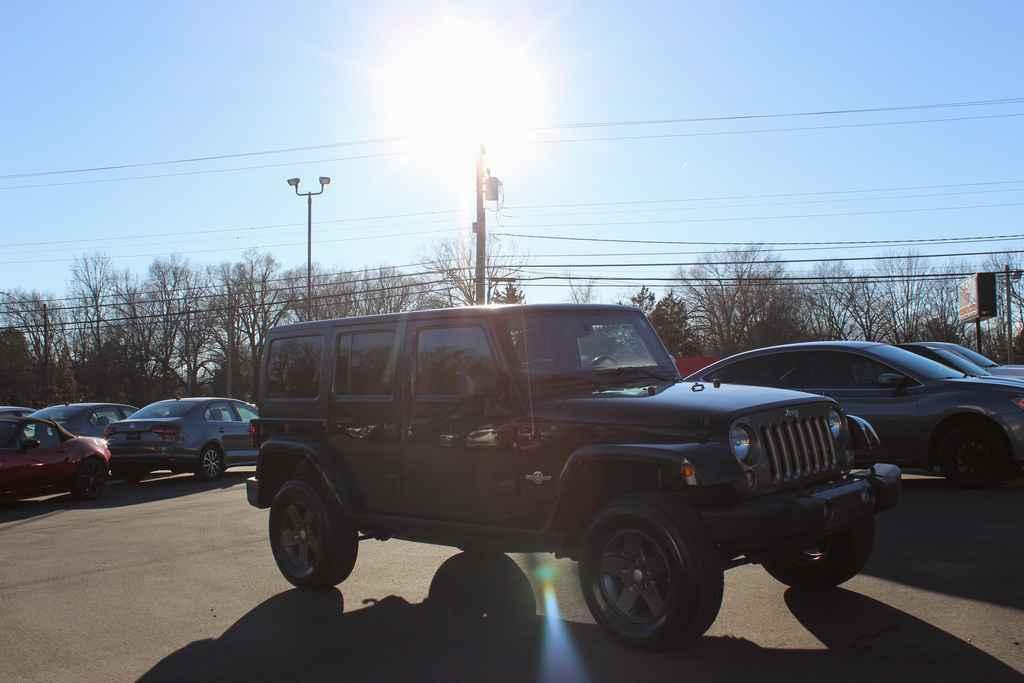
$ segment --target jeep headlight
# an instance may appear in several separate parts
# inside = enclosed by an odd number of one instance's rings
[[[750,429],[746,425],[740,424],[736,424],[731,427],[729,434],[729,441],[731,450],[734,456],[744,465],[749,465],[753,455],[753,435]]]
[[[830,432],[834,440],[839,440],[842,434],[844,426],[844,421],[842,415],[834,409],[830,411],[828,418],[828,424]]]

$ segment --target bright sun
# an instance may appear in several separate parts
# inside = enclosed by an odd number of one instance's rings
[[[486,144],[490,156],[497,154],[506,159],[511,151],[521,148],[529,127],[539,125],[544,114],[543,84],[541,71],[531,60],[527,50],[508,43],[507,38],[478,24],[449,19],[406,38],[391,51],[383,62],[369,70],[371,110],[378,130],[410,137],[407,148],[414,163],[426,163],[436,172],[465,172],[466,159],[471,159],[480,144]]]

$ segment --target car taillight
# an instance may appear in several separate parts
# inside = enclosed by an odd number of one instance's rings
[[[253,448],[257,449],[260,447],[259,430],[258,424],[254,421],[250,421],[249,426],[249,432],[251,440],[251,444]]]
[[[172,441],[178,439],[179,430],[175,427],[155,427],[150,430],[162,439],[168,441]]]
[[[103,434],[103,438],[108,439],[116,432],[112,424],[105,427]]]

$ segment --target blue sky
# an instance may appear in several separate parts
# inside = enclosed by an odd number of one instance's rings
[[[784,112],[1023,97],[1020,39],[1024,4],[892,3],[620,3],[366,4],[329,3],[111,3],[104,5],[38,2],[4,9],[0,45],[2,93],[0,175],[401,136],[420,113],[443,102],[379,100],[368,76],[448,21],[475,28],[526,61],[539,81],[522,125]],[[506,206],[500,222],[523,232],[661,240],[825,240],[922,238],[1023,232],[1020,206],[768,220],[749,217],[1024,203],[1024,184],[913,193],[942,195],[830,202],[808,197],[756,202],[695,202],[656,206],[525,209],[514,206],[784,193],[1023,180],[1023,117],[809,131],[552,144],[514,143],[490,161],[504,184]],[[0,290],[21,287],[60,293],[67,280],[68,258],[87,251],[105,251],[119,268],[144,269],[154,254],[180,253],[200,264],[233,259],[247,246],[280,245],[271,249],[289,267],[305,263],[305,208],[283,181],[296,174],[309,186],[319,174],[335,180],[314,206],[314,221],[450,210],[454,213],[314,226],[314,259],[334,270],[418,261],[436,238],[469,232],[473,169],[453,174],[452,158],[425,157],[403,143],[378,143],[288,154],[86,174],[0,179],[0,224],[9,245],[0,259]],[[575,138],[704,132],[1024,113],[1022,104],[815,118],[564,130],[550,136]],[[486,68],[494,56],[467,49],[466,64],[489,76],[464,83],[486,108],[515,97],[516,75]],[[527,254],[635,251],[637,247],[518,239],[513,248]],[[296,165],[218,173],[68,185],[58,183],[285,163]],[[203,229],[290,224],[295,227],[195,234]],[[528,289],[529,301],[562,299],[564,291]],[[536,257],[534,263],[628,260]],[[667,222],[605,227],[577,224],[651,220]],[[302,164],[306,160],[390,154],[397,155]],[[668,276],[666,269],[603,269]],[[382,238],[373,236],[436,230],[437,234]]]

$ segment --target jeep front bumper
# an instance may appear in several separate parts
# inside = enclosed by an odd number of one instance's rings
[[[765,496],[736,503],[730,506],[700,508],[700,515],[714,542],[731,554],[754,554],[788,545],[813,545],[829,534],[848,526],[857,520],[895,506],[901,496],[901,469],[895,465],[877,464],[870,469],[855,471],[836,481],[802,490]]]

